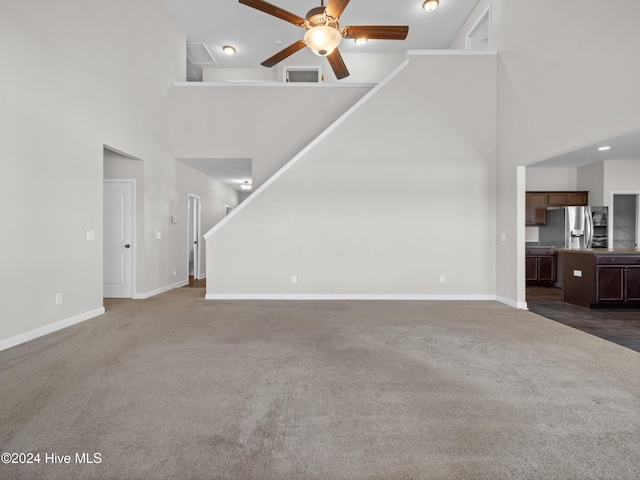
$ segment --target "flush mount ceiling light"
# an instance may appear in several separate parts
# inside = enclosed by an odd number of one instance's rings
[[[612,148],[609,146],[602,146],[597,149],[600,151],[604,151],[609,150]]]
[[[245,180],[240,186],[241,189],[244,190],[248,190],[252,189],[252,184],[248,181]]]
[[[434,10],[438,7],[439,3],[439,0],[427,0],[423,3],[423,7],[426,11],[430,12]]]
[[[358,46],[362,46],[366,44],[367,43],[367,39],[365,38],[357,38],[356,37],[355,42]]]
[[[229,56],[231,56],[235,54],[236,50],[233,46],[225,45],[222,49],[225,54]]]

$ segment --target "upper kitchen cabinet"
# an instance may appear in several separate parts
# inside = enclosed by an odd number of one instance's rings
[[[588,205],[588,191],[582,191],[544,192],[526,192],[526,226],[546,225],[547,221],[547,207],[553,207],[576,206],[584,206]]]
[[[588,205],[588,192],[584,191],[580,191],[576,192],[548,192],[548,206],[552,207],[571,206],[584,206]]]
[[[546,224],[546,211],[548,200],[548,195],[544,192],[526,192],[526,225],[542,225]]]

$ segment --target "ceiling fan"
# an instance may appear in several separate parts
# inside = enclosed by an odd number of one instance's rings
[[[349,73],[337,47],[342,38],[353,39],[360,43],[370,39],[393,40],[403,40],[408,36],[409,26],[349,26],[339,29],[339,18],[350,0],[329,0],[325,8],[323,0],[320,7],[313,8],[303,18],[262,0],[239,0],[240,3],[274,16],[307,30],[303,39],[292,44],[261,63],[264,67],[272,67],[286,58],[307,46],[317,55],[326,57],[338,80],[347,77]]]

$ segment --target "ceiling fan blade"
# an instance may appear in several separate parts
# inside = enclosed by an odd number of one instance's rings
[[[345,38],[354,39],[360,38],[386,40],[405,40],[409,31],[409,26],[348,26],[343,28],[342,33]]]
[[[239,0],[239,3],[243,4],[261,11],[291,23],[298,26],[303,26],[305,21],[304,19],[296,15],[281,8],[271,4],[263,0]]]
[[[272,67],[286,58],[307,46],[303,40],[299,40],[274,55],[260,64],[266,67]]]
[[[338,80],[342,79],[350,75],[348,70],[338,49],[336,48],[333,52],[326,57],[336,76]]]
[[[348,4],[350,0],[329,0],[329,1],[325,9],[325,14],[335,19],[338,19]]]

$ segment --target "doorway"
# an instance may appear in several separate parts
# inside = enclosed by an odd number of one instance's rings
[[[628,248],[635,249],[638,244],[638,239],[640,234],[639,229],[640,228],[638,219],[640,193],[612,193],[612,205],[613,205],[610,224],[612,229],[610,233],[612,240],[612,248]]]
[[[134,284],[134,272],[133,263],[135,246],[134,241],[135,209],[134,211],[135,179],[116,180],[106,179],[103,182],[103,298],[133,298]]]
[[[465,37],[465,49],[472,51],[486,51],[491,50],[492,46],[491,37],[491,6],[489,5]]]
[[[187,253],[188,273],[189,277],[193,277],[194,281],[202,278],[201,263],[201,201],[199,196],[192,194],[188,194],[188,203],[187,210],[188,226]]]

